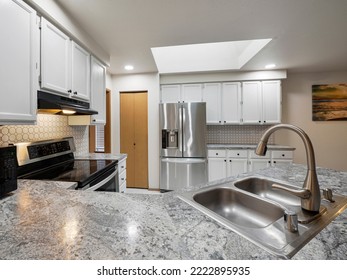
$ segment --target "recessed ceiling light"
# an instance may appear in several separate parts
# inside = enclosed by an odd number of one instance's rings
[[[276,67],[276,64],[268,64],[264,67],[267,69],[271,69]]]
[[[123,68],[126,70],[130,71],[134,69],[134,66],[130,65],[127,65]]]

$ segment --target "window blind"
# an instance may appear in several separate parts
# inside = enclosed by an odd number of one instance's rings
[[[95,137],[96,137],[95,141],[96,145],[95,150],[97,152],[103,152],[105,151],[105,147],[104,142],[105,144],[104,137],[104,125],[96,125],[95,132]]]

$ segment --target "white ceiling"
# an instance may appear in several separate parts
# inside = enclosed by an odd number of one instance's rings
[[[73,0],[56,0],[66,12],[70,14],[83,29],[111,55],[110,73],[115,74],[130,73],[123,69],[126,64],[132,64],[135,68],[131,73],[152,72],[158,71],[151,52],[151,48],[169,46],[272,38],[271,42],[266,45],[263,49],[241,68],[241,70],[263,70],[266,64],[275,63],[278,69],[286,69],[290,72],[319,71],[336,71],[347,70],[347,0]]]

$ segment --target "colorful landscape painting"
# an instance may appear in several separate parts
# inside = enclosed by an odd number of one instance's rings
[[[347,84],[328,84],[324,85],[312,85],[312,121],[340,121],[344,120],[347,121]]]

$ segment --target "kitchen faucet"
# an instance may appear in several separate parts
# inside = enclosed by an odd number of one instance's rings
[[[291,130],[297,133],[301,138],[303,140],[306,152],[307,166],[307,174],[303,186],[301,190],[294,190],[285,186],[278,184],[273,184],[272,187],[277,189],[281,189],[301,198],[301,207],[305,210],[312,212],[319,212],[320,208],[320,204],[321,198],[319,185],[316,170],[314,151],[312,144],[307,134],[300,128],[296,126],[288,124],[280,124],[273,126],[266,131],[261,138],[261,139],[256,148],[255,152],[257,155],[264,156],[266,152],[267,148],[267,143],[271,134],[276,131],[280,129],[286,129]]]

